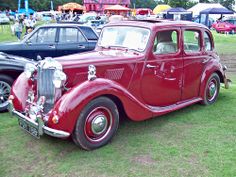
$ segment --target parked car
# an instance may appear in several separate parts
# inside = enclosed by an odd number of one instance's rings
[[[86,23],[90,20],[96,20],[97,14],[93,12],[89,13],[86,13],[80,16],[79,21],[79,22],[84,23]]]
[[[217,31],[215,32],[222,33],[229,33],[234,34],[236,31],[236,19],[229,19],[221,21],[220,21],[213,23],[212,28],[213,28]]]
[[[0,45],[0,51],[6,53],[25,57],[35,59],[37,59],[37,56],[41,56],[41,58],[48,57],[55,57],[74,53],[78,53],[92,50],[95,48],[98,38],[98,36],[94,30],[90,27],[77,24],[69,23],[64,23],[66,24],[60,23],[62,24],[49,24],[37,27],[35,30],[25,37],[22,41],[18,42],[2,43]]]
[[[191,22],[159,21],[123,21],[115,23],[110,23],[103,28],[97,46],[94,51],[55,58],[47,58],[36,65],[28,64],[23,74],[18,77],[11,90],[10,103],[10,111],[18,117],[19,125],[33,136],[38,137],[44,134],[56,137],[65,138],[71,136],[75,144],[87,150],[96,149],[108,143],[118,130],[120,112],[124,111],[131,120],[140,121],[165,114],[199,102],[205,105],[212,105],[217,99],[220,88],[220,83],[225,83],[227,88],[227,79],[225,73],[226,67],[220,63],[220,59],[214,49],[212,34],[205,26]]]
[[[95,30],[97,34],[100,34],[101,32],[101,30],[103,27],[107,22],[103,20],[90,20],[86,23],[86,25],[90,26]]]
[[[32,61],[26,58],[10,55],[0,52],[0,112],[6,111],[7,110],[8,102],[8,98],[10,94],[11,87],[13,83],[14,80],[24,71],[24,67],[26,63],[33,63]]]
[[[7,14],[1,13],[0,14],[0,24],[9,24],[10,23],[10,19],[5,15]]]

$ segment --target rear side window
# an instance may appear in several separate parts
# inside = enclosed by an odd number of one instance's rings
[[[212,46],[211,39],[208,33],[206,32],[204,32],[204,47],[206,51],[212,51]]]
[[[73,43],[82,42],[86,42],[86,40],[83,36],[81,32],[76,28],[62,28],[60,29],[59,42],[62,43]]]
[[[186,53],[196,52],[200,51],[200,33],[199,31],[187,30],[185,31],[184,32],[184,49]]]
[[[165,30],[167,31],[162,31],[158,32],[155,38],[153,50],[154,55],[155,54],[166,54],[177,53],[178,49],[178,35],[177,31],[171,30]]]
[[[96,34],[91,28],[85,26],[81,26],[79,27],[83,33],[87,38],[89,40],[98,40],[98,36]]]

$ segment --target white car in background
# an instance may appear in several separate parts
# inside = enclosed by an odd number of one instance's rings
[[[0,16],[0,24],[9,24],[10,23],[10,19],[5,15],[7,14],[1,13]]]

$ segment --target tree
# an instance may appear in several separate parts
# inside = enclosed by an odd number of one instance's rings
[[[152,0],[144,0],[146,1],[142,0],[131,0],[131,7],[133,7],[134,9],[134,5],[135,3],[135,8],[152,8],[151,9],[155,8],[156,4],[157,3]]]
[[[199,3],[209,3],[211,1],[207,0],[199,0]]]
[[[235,0],[215,0],[213,1],[218,2],[225,7],[232,10],[235,3]]]

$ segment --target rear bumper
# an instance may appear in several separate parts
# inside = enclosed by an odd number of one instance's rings
[[[224,78],[224,84],[226,89],[230,88],[229,87],[229,83],[233,82],[228,78],[227,79],[226,72],[227,68],[224,64],[223,66]]]
[[[10,114],[17,117],[19,121],[19,122],[23,122],[26,126],[27,125],[37,131],[34,133],[37,133],[38,137],[42,136],[44,134],[51,135],[49,136],[60,138],[66,138],[70,136],[70,133],[63,131],[50,128],[44,125],[44,123],[41,117],[37,117],[37,120],[35,121],[26,116],[19,112],[15,110],[13,104],[12,105],[12,100],[9,100],[8,111],[9,109]],[[32,135],[35,136],[32,134],[33,133],[26,130],[28,132]]]

